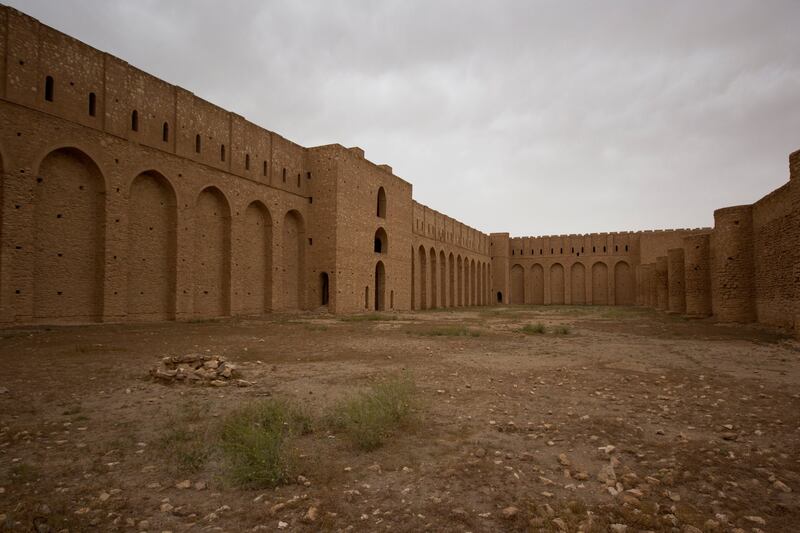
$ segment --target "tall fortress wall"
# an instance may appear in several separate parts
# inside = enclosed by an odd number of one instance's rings
[[[790,181],[753,204],[716,210],[714,228],[511,238],[507,233],[486,234],[413,200],[412,185],[394,174],[391,166],[369,162],[362,149],[335,144],[306,148],[59,32],[11,8],[0,6],[0,306],[0,324],[182,320],[326,308],[335,313],[507,304],[643,305],[674,313],[798,329],[800,318],[800,151],[790,155]]]

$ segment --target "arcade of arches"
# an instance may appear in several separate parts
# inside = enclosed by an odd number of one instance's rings
[[[612,264],[613,277],[609,277],[609,267],[605,262],[597,261],[587,265],[582,262],[575,262],[566,269],[561,263],[554,263],[546,269],[542,264],[536,263],[527,269],[519,264],[514,264],[510,271],[510,285],[511,289],[509,304],[559,304],[582,305],[588,304],[597,305],[633,305],[635,300],[635,283],[634,274],[629,263],[623,260],[619,260]]]

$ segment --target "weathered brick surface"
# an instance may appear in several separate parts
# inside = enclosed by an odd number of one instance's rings
[[[668,258],[668,312],[676,314],[684,314],[686,310],[685,276],[684,263],[684,248],[672,248],[668,250],[667,260]]]
[[[712,314],[711,300],[710,241],[710,233],[687,236],[684,239],[685,265],[685,291],[686,313],[690,316],[708,316]]]
[[[714,212],[715,226],[712,239],[712,299],[714,315],[725,322],[752,322],[755,318],[755,290],[753,244],[753,211],[751,205],[724,208]]]
[[[0,323],[151,320],[255,314],[284,309],[311,309],[324,305],[334,312],[505,304],[642,305],[731,321],[751,321],[796,328],[800,317],[800,151],[789,155],[790,182],[753,204],[716,211],[714,228],[524,237],[483,233],[412,200],[412,184],[394,175],[390,166],[370,162],[361,148],[333,145],[305,148],[51,28],[15,10],[0,7]]]

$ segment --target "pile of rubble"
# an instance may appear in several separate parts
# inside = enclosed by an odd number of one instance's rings
[[[174,383],[204,384],[221,387],[232,383],[238,386],[249,386],[253,383],[238,378],[242,377],[236,367],[220,355],[208,355],[196,353],[184,354],[186,355],[168,356],[162,359],[161,364],[151,369],[149,374],[155,379],[163,382]]]

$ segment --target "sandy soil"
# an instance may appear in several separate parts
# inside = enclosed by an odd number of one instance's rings
[[[0,331],[0,527],[15,531],[274,531],[350,530],[355,531],[624,531],[758,531],[800,531],[800,343],[758,328],[685,320],[638,309],[530,307],[386,315],[388,320],[346,320],[321,314],[275,315],[266,318],[194,323],[44,327]],[[299,483],[256,492],[234,488],[212,463],[187,475],[158,443],[161,436],[191,411],[211,425],[238,405],[268,397],[285,399],[321,416],[342,396],[405,369],[417,384],[416,422],[375,452],[361,452],[338,433],[322,427],[297,441]],[[146,374],[163,356],[190,352],[220,353],[239,365],[252,388],[219,388],[160,384]],[[536,322],[570,327],[570,334],[524,335],[519,327]],[[464,325],[474,336],[432,336],[448,327]],[[313,521],[305,516],[311,506],[319,511]],[[175,487],[187,479],[191,488]]]

